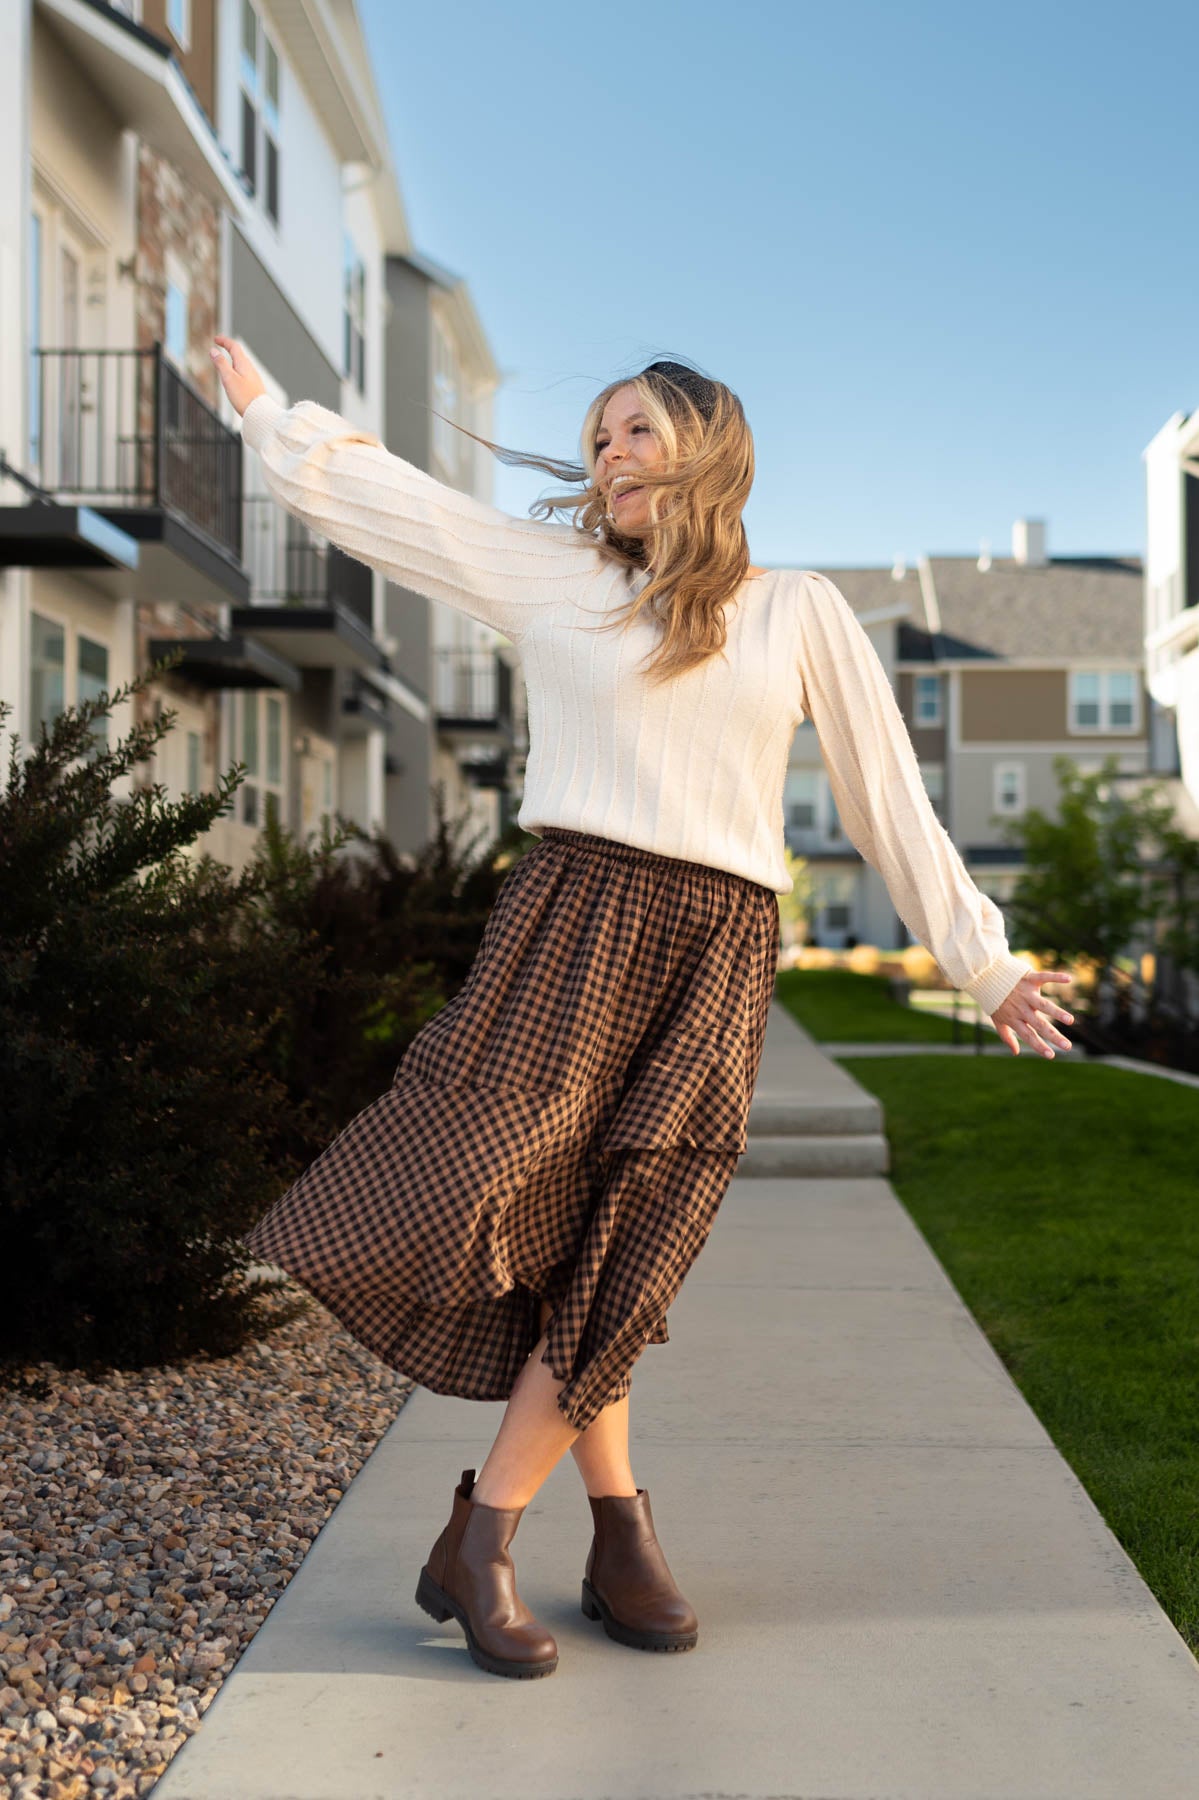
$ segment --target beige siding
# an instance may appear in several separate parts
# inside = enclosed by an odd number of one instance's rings
[[[166,0],[142,0],[142,22],[145,28],[169,44],[210,121],[215,123],[215,41],[216,37],[215,0],[192,0],[191,7],[190,47],[185,51],[181,50],[168,30],[166,22]]]
[[[1067,670],[1003,669],[963,670],[960,675],[960,731],[962,743],[977,741],[1043,741],[1068,738],[1067,698],[1068,692]]]

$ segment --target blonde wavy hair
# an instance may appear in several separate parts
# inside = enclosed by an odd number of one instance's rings
[[[581,460],[577,463],[504,448],[460,426],[456,427],[509,465],[538,468],[583,491],[550,495],[531,504],[529,513],[547,520],[556,513],[570,513],[570,522],[607,559],[651,574],[650,582],[623,607],[616,609],[597,630],[626,629],[645,612],[664,626],[661,642],[644,673],[655,685],[680,675],[726,649],[727,628],[722,609],[745,580],[751,559],[741,516],[752,486],[755,469],[753,439],[740,399],[730,388],[681,363],[682,377],[674,378],[655,367],[609,382],[587,407],[580,438]],[[661,466],[638,470],[638,481],[647,491],[650,520],[634,538],[617,532],[596,481],[596,437],[608,399],[625,387],[633,388],[663,452]]]

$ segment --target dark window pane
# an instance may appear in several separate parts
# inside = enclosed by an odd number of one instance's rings
[[[265,135],[265,204],[268,215],[274,222],[278,224],[279,212],[279,161],[277,145],[270,135]]]
[[[250,193],[255,193],[257,189],[256,162],[256,138],[257,122],[256,111],[248,96],[243,92],[241,98],[241,159],[242,171]]]

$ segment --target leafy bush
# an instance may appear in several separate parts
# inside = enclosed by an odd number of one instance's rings
[[[63,712],[23,759],[14,735],[0,814],[0,1038],[0,1264],[9,1275],[0,1316],[0,1373],[43,1359],[93,1371],[230,1351],[295,1316],[255,1291],[242,1238],[284,1188],[353,1115],[388,1086],[407,1042],[465,980],[507,866],[534,839],[513,827],[473,863],[437,792],[437,833],[418,857],[402,860],[385,840],[346,826],[304,846],[273,824],[240,877],[196,847],[245,776],[241,764],[221,778],[216,792],[170,800],[160,783],[113,794],[175,722],[170,709],[108,750],[92,724],[175,664],[172,655],[121,690]]]
[[[112,786],[147,758],[176,715],[137,726],[111,750],[97,745],[91,723],[146,685],[169,660],[122,689],[63,712],[23,760],[14,735],[0,819],[0,1087],[5,1095],[0,1157],[0,1264],[7,1272],[5,1305],[0,1308],[0,1357],[6,1364],[44,1358],[91,1370],[231,1350],[267,1323],[261,1296],[237,1277],[251,1261],[238,1242],[277,1190],[282,1171],[272,1147],[286,1091],[261,1054],[294,982],[303,980],[311,952],[282,928],[268,938],[253,928],[251,905],[262,880],[253,872],[236,881],[221,864],[185,852],[224,808],[242,777],[240,765],[220,780],[217,792],[170,801],[159,783],[117,799]]]
[[[358,853],[335,858],[324,844],[304,845],[275,820],[268,823],[259,840],[254,865],[263,883],[260,929],[268,940],[276,930],[307,942],[319,959],[318,979],[291,992],[287,1006],[279,1012],[268,1046],[269,1067],[286,1088],[289,1101],[280,1119],[279,1154],[284,1160],[307,1162],[320,1152],[354,1115],[388,1087],[404,1050],[423,1024],[460,988],[475,958],[490,913],[512,860],[537,839],[514,827],[478,851],[478,839],[464,844],[465,819],[448,820],[441,785],[435,792],[436,828],[431,840],[416,857],[402,858],[384,836],[344,826]]]

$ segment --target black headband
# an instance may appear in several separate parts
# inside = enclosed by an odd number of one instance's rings
[[[657,373],[681,390],[692,400],[706,422],[710,421],[715,410],[716,400],[716,389],[713,383],[685,365],[669,360],[659,360],[649,365],[641,374]]]

